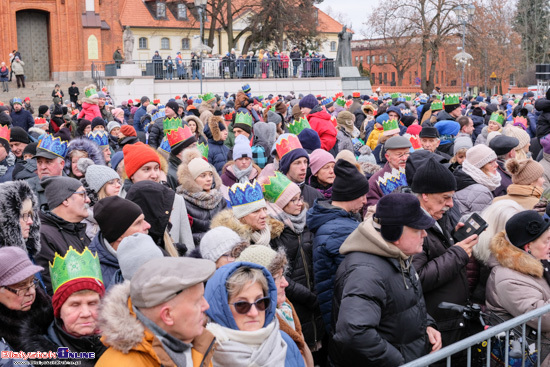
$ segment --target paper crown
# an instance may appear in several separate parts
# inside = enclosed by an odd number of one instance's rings
[[[387,106],[391,106],[392,104],[392,99],[388,99],[387,102],[386,100]]]
[[[360,92],[356,91],[352,93],[352,97],[355,98],[360,98]]]
[[[434,111],[442,110],[444,105],[442,101],[436,100],[432,102],[430,108],[433,112]]]
[[[493,112],[491,115],[490,120],[491,121],[497,122],[498,124],[503,125],[504,123],[504,116],[501,114],[497,112]]]
[[[291,123],[288,126],[288,131],[292,134],[297,135],[306,128],[311,128],[311,127],[307,119],[306,119],[302,117],[298,120],[295,120]]]
[[[6,140],[9,144],[10,140],[10,129],[5,125],[0,125],[0,139],[3,139]]]
[[[230,202],[232,207],[235,207],[250,204],[259,201],[264,200],[262,189],[261,185],[255,180],[251,183],[249,182],[243,183],[236,183],[231,186],[228,191]]]
[[[417,150],[421,148],[422,148],[420,140],[418,136],[414,136],[412,134],[409,138],[410,143],[411,142],[413,150]]]
[[[175,117],[171,118],[165,118],[163,121],[163,129],[165,132],[178,129],[178,127],[180,127],[182,126],[182,122],[180,118],[178,117]]]
[[[456,105],[460,104],[460,101],[458,96],[456,95],[449,95],[445,97],[445,105]]]
[[[154,99],[153,102],[154,105],[156,105],[160,104],[160,99]]]
[[[391,99],[392,97],[389,93],[385,93],[383,96],[383,100],[387,99]]]
[[[392,93],[391,96],[392,99],[395,99],[400,97],[400,94],[398,93]]]
[[[404,169],[396,170],[394,167],[391,172],[387,172],[382,176],[377,179],[377,182],[383,194],[383,195],[387,195],[391,193],[399,187],[403,186],[407,186],[406,174]]]
[[[326,98],[322,100],[321,103],[323,106],[333,102],[334,101],[330,98]]]
[[[353,102],[352,100],[348,100],[345,105],[348,109],[349,108]]]
[[[387,120],[382,123],[383,127],[383,129],[386,133],[386,131],[391,131],[396,129],[399,130],[399,125],[397,120]]]
[[[164,110],[165,106],[166,105],[160,104],[158,104],[157,107],[158,110],[162,110],[160,109]]]
[[[279,140],[276,144],[276,151],[279,158],[280,159],[286,154],[294,149],[298,149],[303,148],[297,136],[293,134],[284,134],[280,136]]]
[[[278,171],[276,171],[275,176],[271,176],[267,177],[268,182],[262,185],[263,193],[264,198],[271,203],[275,203],[279,198],[284,191],[292,182],[290,179],[288,179],[285,175]]]
[[[134,99],[134,104],[140,104],[141,102],[141,100],[139,99]]]
[[[264,97],[263,95],[258,95],[260,96],[255,97],[256,100],[261,101],[265,98]]]
[[[99,130],[98,131],[87,133],[87,138],[95,142],[100,148],[105,148],[103,147],[109,146],[109,140],[107,132]]]
[[[164,109],[160,109],[153,115],[152,116],[151,120],[153,123],[156,119],[160,118],[164,118],[165,116],[165,111]]]
[[[161,142],[159,149],[167,153],[170,153],[171,151],[171,147],[167,138],[167,136],[165,136]]]
[[[66,141],[62,141],[59,137],[54,137],[50,134],[44,134],[44,136],[39,142],[37,149],[41,149],[50,152],[59,157],[64,159],[67,152],[68,147],[68,143]]]
[[[85,96],[89,98],[93,95],[98,93],[97,92],[95,88],[96,87],[91,87],[93,88],[89,88],[85,90]]]
[[[342,107],[344,107],[346,103],[345,99],[341,97],[338,97],[335,103],[339,106]]]
[[[56,252],[53,263],[49,262],[49,268],[51,279],[52,288],[54,293],[63,285],[68,282],[75,279],[88,278],[101,282],[103,284],[102,276],[99,259],[96,253],[95,257],[87,247],[82,253],[78,253],[71,245],[69,249],[64,257],[62,257]]]
[[[12,104],[18,104],[22,105],[22,100],[19,98],[16,97],[12,99]]]
[[[202,100],[203,101],[208,102],[216,98],[214,94],[211,92],[210,92],[198,97],[200,97]]]
[[[526,130],[528,126],[528,122],[526,118],[522,116],[516,116],[513,121],[513,125],[516,126],[523,128],[523,130]]]
[[[250,88],[249,84],[246,84],[242,86],[242,91],[245,93],[249,93],[251,90],[251,86]]]
[[[202,143],[201,143],[197,145],[197,149],[201,152],[202,155],[205,160],[208,160],[209,148],[208,144]]]
[[[252,116],[248,113],[240,112],[236,114],[234,125],[239,124],[247,125],[251,127],[252,127],[253,123],[253,121]]]
[[[406,95],[408,96],[405,96],[405,101],[409,102],[410,100],[411,102],[412,98],[410,95]]]
[[[335,99],[337,99],[344,96],[344,93],[343,92],[339,92],[335,94]]]
[[[184,125],[183,127],[179,126],[175,129],[168,130],[167,134],[166,135],[170,147],[172,147],[179,143],[184,141],[194,136],[193,132],[191,130],[188,125]]]
[[[231,121],[233,118],[234,112],[228,112],[230,113],[226,113],[224,116],[224,120],[229,121]]]
[[[397,98],[397,102],[406,102],[406,101],[405,97],[401,96]]]

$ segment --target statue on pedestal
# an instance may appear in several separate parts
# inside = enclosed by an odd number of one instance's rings
[[[344,24],[342,31],[338,33],[338,39],[339,39],[337,52],[336,63],[336,67],[341,67],[352,66],[351,40],[353,35],[351,32],[348,32],[346,27]]]
[[[132,54],[135,40],[133,32],[131,31],[129,26],[126,26],[123,35],[124,50],[125,64],[133,64]]]

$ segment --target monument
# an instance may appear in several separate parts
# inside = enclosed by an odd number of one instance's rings
[[[126,26],[123,35],[123,42],[124,56],[125,60],[123,64],[120,65],[120,69],[117,69],[117,76],[128,77],[142,76],[142,72],[139,66],[133,62],[133,55],[132,57],[134,47],[135,39],[134,35],[129,26]]]
[[[347,28],[344,24],[342,31],[338,33],[338,40],[339,38],[336,61],[336,66],[337,76],[341,77],[343,91],[345,95],[351,94],[354,91],[358,91],[364,94],[371,94],[372,90],[369,78],[362,77],[359,72],[358,68],[352,64],[351,40],[352,40],[353,34],[347,30]]]

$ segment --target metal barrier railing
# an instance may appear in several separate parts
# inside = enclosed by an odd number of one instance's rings
[[[538,352],[537,366],[541,366],[541,343],[542,329],[541,331],[542,316],[550,311],[550,305],[546,305],[542,307],[494,326],[492,326],[485,330],[446,347],[440,350],[415,360],[403,365],[403,367],[421,367],[428,366],[436,362],[446,359],[447,366],[451,366],[451,356],[461,352],[466,351],[467,355],[467,367],[472,366],[472,348],[485,342],[486,354],[486,366],[491,366],[491,358],[492,338],[502,333],[505,333],[504,349],[505,351],[503,365],[508,367],[510,359],[509,350],[510,334],[511,330],[520,326],[521,328],[521,338],[522,366],[525,366],[527,357],[524,351],[526,350],[526,323],[537,318],[537,334],[536,348]]]

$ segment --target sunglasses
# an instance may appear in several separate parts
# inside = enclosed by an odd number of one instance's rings
[[[241,301],[233,303],[232,304],[234,307],[236,312],[240,314],[247,314],[250,310],[253,305],[254,305],[257,310],[260,311],[264,311],[270,306],[271,300],[269,297],[265,297],[259,299],[252,303],[247,302],[245,301]]]

